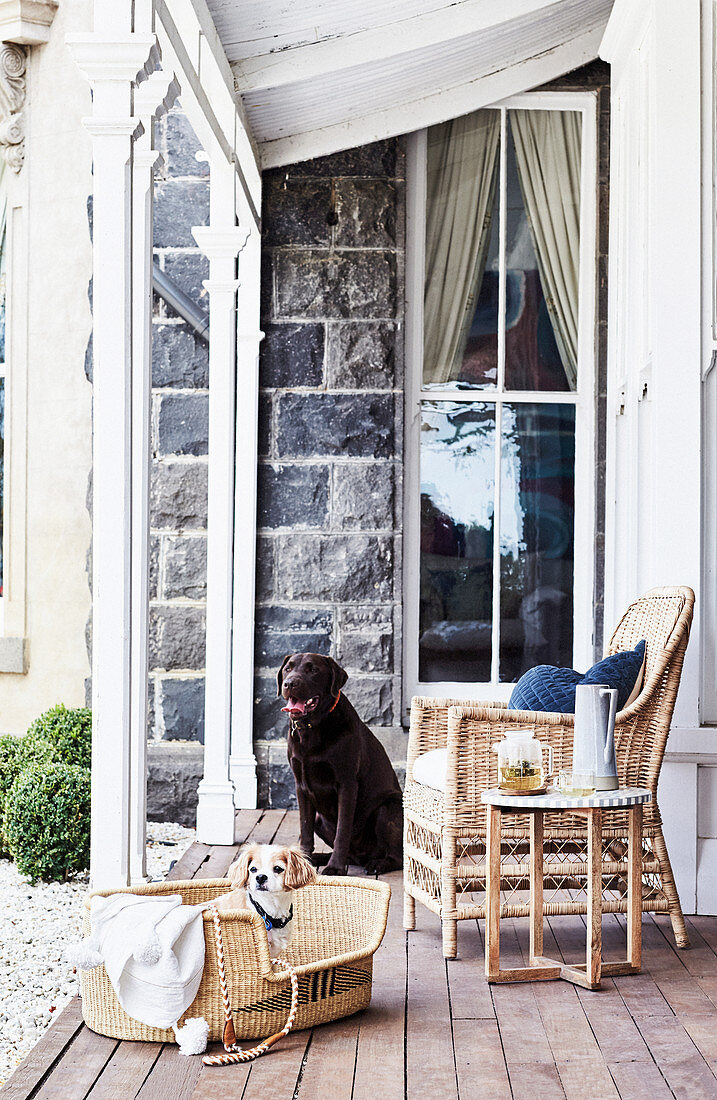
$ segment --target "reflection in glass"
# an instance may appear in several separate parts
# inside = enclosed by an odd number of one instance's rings
[[[492,589],[494,506],[495,407],[479,402],[463,403],[444,401],[423,403],[421,422],[421,521],[420,570],[419,679],[425,682],[450,681],[489,682],[491,668]]]
[[[483,388],[495,385],[497,376],[498,162],[500,111],[480,110],[429,129],[427,147],[423,383],[428,388]]]
[[[500,681],[514,682],[528,669],[539,664],[572,665],[574,521],[575,406],[558,404],[516,404],[503,406],[501,473],[501,508]]]
[[[579,263],[579,224],[581,115],[576,112],[518,110],[508,112],[509,120],[506,162],[506,314],[505,389],[539,391],[576,390]]]
[[[5,426],[4,422],[5,404],[5,381],[4,377],[0,377],[0,597],[3,593],[4,577],[4,560],[3,547],[4,525],[4,450]]]

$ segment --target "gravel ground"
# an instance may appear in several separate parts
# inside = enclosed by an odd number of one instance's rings
[[[71,882],[29,885],[11,861],[0,859],[0,894],[3,900],[0,910],[0,1085],[23,1059],[38,1040],[53,1018],[79,990],[78,978],[64,960],[65,951],[80,938],[82,901],[88,887],[88,876],[79,876]],[[172,823],[148,823],[147,867],[149,878],[161,880],[194,839],[195,831]]]

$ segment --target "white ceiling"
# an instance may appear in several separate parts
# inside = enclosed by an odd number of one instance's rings
[[[599,44],[614,0],[379,0],[208,0],[208,5],[229,62],[264,166],[286,164],[410,131],[461,114],[550,80],[597,57]]]

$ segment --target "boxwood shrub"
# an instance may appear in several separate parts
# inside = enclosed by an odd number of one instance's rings
[[[0,736],[0,856],[9,854],[9,849],[3,828],[4,809],[7,796],[13,784],[25,767],[34,764],[41,766],[47,765],[54,760],[54,751],[50,743],[38,737],[31,739],[4,734]]]
[[[89,866],[90,844],[90,773],[87,767],[58,762],[46,764],[31,763],[25,767],[15,779],[6,797],[3,827],[9,850],[20,872],[34,882],[40,879],[47,881],[65,881],[71,873],[86,870]]]
[[[58,704],[45,712],[34,721],[27,732],[26,739],[29,745],[37,741],[49,743],[53,750],[53,759],[66,764],[77,765],[89,768],[91,761],[91,739],[92,727],[91,710],[87,708],[68,708],[63,704]]]

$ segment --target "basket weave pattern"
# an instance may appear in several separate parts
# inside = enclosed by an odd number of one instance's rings
[[[481,791],[498,785],[496,756],[490,747],[510,729],[528,726],[539,740],[553,746],[555,771],[571,769],[574,715],[507,710],[505,704],[492,703],[473,706],[451,699],[416,698],[412,701],[404,808],[404,848],[405,926],[414,927],[414,901],[419,900],[443,919],[444,953],[450,957],[456,954],[456,920],[484,917],[484,897],[485,883],[486,808],[480,801]],[[690,588],[661,588],[650,591],[630,606],[611,638],[608,654],[633,648],[643,638],[647,641],[644,683],[636,700],[616,716],[615,741],[620,786],[648,787],[653,801],[645,806],[643,832],[643,910],[669,912],[678,946],[687,946],[689,941],[663,835],[657,796],[657,785],[676,697],[692,616],[694,594]],[[545,915],[587,912],[587,839],[585,818],[578,815],[545,813]],[[529,814],[503,815],[501,860],[502,916],[527,916]],[[617,810],[603,813],[603,905],[605,912],[627,912],[627,813]],[[448,746],[445,794],[413,781],[412,769],[417,756],[431,749]]]
[[[373,880],[323,877],[319,884],[298,891],[294,905],[295,932],[286,957],[296,970],[299,981],[299,1004],[294,1029],[299,1030],[355,1013],[369,1005],[371,995],[373,955],[384,938],[391,888],[385,883]],[[290,1005],[290,986],[286,974],[273,972],[265,929],[259,914],[240,910],[221,913],[226,973],[235,1032],[239,1040],[261,1038],[283,1028]],[[83,1020],[92,1030],[112,1038],[164,1042],[175,1042],[173,1031],[150,1027],[128,1016],[121,1007],[103,966],[81,972]],[[202,1015],[210,1025],[209,1041],[221,1041],[225,1022],[221,998],[211,913],[203,913],[206,949],[204,973],[196,998],[180,1022]],[[150,895],[181,894],[184,903],[193,905],[207,903],[231,888],[226,878],[148,884],[121,892]],[[90,935],[89,897],[85,900],[84,935]]]

